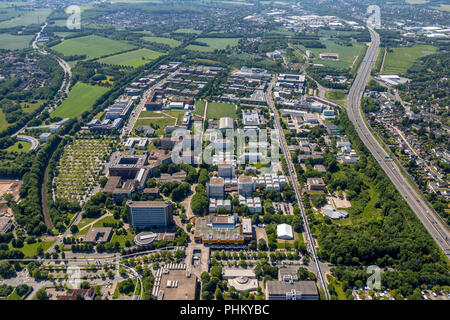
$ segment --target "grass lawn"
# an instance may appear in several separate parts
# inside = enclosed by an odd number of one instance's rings
[[[15,288],[14,290],[9,296],[5,297],[0,297],[0,301],[5,301],[18,300],[22,300],[22,297],[21,297],[17,294]]]
[[[233,47],[237,45],[239,40],[239,38],[199,38],[195,41],[207,44],[207,46],[192,45],[188,45],[186,49],[196,51],[207,52],[211,52],[217,49],[219,50],[222,49],[226,49],[227,47],[228,46]]]
[[[202,100],[199,100],[195,102],[195,109],[194,114],[198,115],[203,117],[204,113],[204,109],[205,109],[206,102]]]
[[[345,92],[337,90],[329,90],[331,91],[327,91],[325,95],[326,99],[327,99],[335,103],[340,105],[345,106],[347,105],[347,95]]]
[[[324,40],[320,41],[327,47],[325,49],[319,48],[307,48],[302,45],[299,45],[298,48],[304,52],[309,49],[313,53],[314,57],[313,62],[334,68],[339,69],[344,69],[349,68],[352,64],[356,57],[362,53],[364,48],[364,44],[359,43],[355,43],[351,46],[344,46],[338,44],[332,40]],[[326,53],[326,52],[339,54],[339,60],[336,61],[332,60],[327,60],[319,59],[319,54],[322,53]]]
[[[121,221],[113,218],[115,217],[111,216],[108,216],[100,220],[93,225],[93,227],[103,227],[103,223],[117,223]]]
[[[5,130],[12,125],[13,125],[13,123],[9,123],[6,121],[5,114],[4,115],[3,110],[0,109],[0,132],[4,131]]]
[[[223,117],[230,117],[235,119],[237,116],[236,112],[236,108],[234,104],[230,104],[217,102],[208,102],[207,114],[206,115],[207,119],[219,119]]]
[[[51,48],[56,51],[66,56],[77,55],[85,55],[89,58],[97,58],[108,55],[128,50],[135,48],[136,47],[125,42],[114,40],[94,35],[87,36],[65,40],[61,43]]]
[[[151,42],[159,43],[168,45],[173,48],[178,46],[182,43],[179,41],[174,39],[162,37],[143,37],[142,39],[146,41]]]
[[[412,65],[414,61],[423,56],[431,54],[436,52],[437,48],[433,46],[429,45],[416,45],[411,47],[393,48],[393,52],[387,52],[382,72],[385,74],[401,74],[406,72],[408,68]]]
[[[10,152],[29,152],[30,149],[32,145],[31,143],[24,141],[17,141],[16,143],[9,147],[5,149],[5,151]],[[19,148],[19,145],[22,145],[22,148]]]
[[[176,120],[172,118],[170,118],[166,116],[167,117],[161,118],[152,118],[142,119],[140,118],[137,120],[134,128],[136,128],[141,125],[149,126],[151,123],[159,127],[156,130],[156,135],[164,135],[165,131],[165,127],[169,125],[174,125]]]
[[[165,54],[144,48],[112,56],[98,60],[98,62],[109,64],[125,66],[138,67],[142,65],[146,64]]]
[[[121,248],[125,248],[125,243],[127,240],[133,243],[135,235],[133,234],[128,230],[127,233],[127,235],[120,235],[114,234],[112,238],[111,237],[111,242],[116,242],[117,240],[120,244]]]
[[[21,11],[24,13],[13,18],[12,19],[0,22],[0,28],[11,28],[19,26],[26,26],[34,24],[41,24],[45,21],[47,17],[52,11],[52,9],[46,8],[41,8],[30,11]]]
[[[19,49],[23,49],[29,47],[32,40],[34,36],[32,35],[27,35],[21,36],[6,34],[0,34],[0,49],[14,50]]]
[[[98,99],[110,89],[104,87],[94,86],[87,84],[78,82],[70,91],[67,97],[60,106],[55,109],[51,114],[51,117],[71,118],[75,118],[79,116],[84,112],[90,110],[96,101]]]
[[[22,248],[18,248],[18,250],[22,251],[24,253],[25,257],[32,257],[36,255],[38,247],[41,247],[44,251],[44,252],[55,242],[53,241],[41,241],[43,242],[38,242],[31,244],[24,243],[24,245]],[[14,249],[10,243],[9,245],[9,249]]]

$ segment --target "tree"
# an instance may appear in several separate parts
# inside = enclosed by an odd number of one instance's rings
[[[261,238],[258,242],[258,250],[265,251],[267,250],[267,245],[265,240]]]
[[[47,299],[47,295],[46,288],[43,288],[39,289],[36,293],[36,299],[39,300],[45,300]]]

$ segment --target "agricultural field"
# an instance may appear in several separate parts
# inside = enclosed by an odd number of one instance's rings
[[[109,64],[125,66],[136,67],[146,64],[165,54],[144,48],[112,56],[98,60],[98,62]]]
[[[71,118],[75,118],[79,116],[84,112],[90,110],[98,98],[99,98],[109,90],[108,88],[98,86],[94,86],[87,84],[78,82],[70,91],[67,97],[60,106],[59,106],[51,113],[51,117]]]
[[[204,52],[212,52],[215,50],[227,49],[227,46],[233,47],[237,45],[239,40],[239,38],[199,38],[195,41],[207,44],[207,46],[191,45],[187,46],[188,50]]]
[[[60,159],[56,170],[57,174],[53,181],[53,192],[57,198],[76,199],[81,200],[92,191],[104,169],[105,164],[117,142],[117,137],[105,136],[101,138],[96,138],[89,136],[76,136],[73,141],[65,146],[63,154]]]
[[[300,45],[297,47],[305,53],[308,49],[312,52],[314,56],[313,63],[322,64],[333,68],[340,69],[345,69],[350,68],[353,63],[359,55],[363,52],[364,48],[364,44],[359,43],[355,43],[351,46],[346,46],[340,45],[331,40],[324,40],[320,41],[327,47],[325,48],[307,48],[302,45]],[[335,61],[333,60],[329,60],[319,59],[319,54],[322,53],[339,53],[339,60]]]
[[[39,8],[41,9],[27,10],[23,10],[20,15],[16,16],[11,19],[0,22],[0,29],[5,28],[11,28],[19,26],[26,26],[34,24],[40,24],[44,22],[50,13],[51,13],[52,9],[46,8]]]
[[[230,104],[217,102],[208,102],[208,105],[206,114],[206,118],[209,119],[219,119],[223,117],[230,117],[236,119],[237,116],[236,111],[236,107],[234,104]]]
[[[103,56],[111,55],[116,53],[126,51],[136,47],[132,45],[118,40],[113,40],[95,35],[87,36],[65,40],[61,43],[51,48],[65,56],[78,55],[85,55],[89,58],[99,58]]]
[[[162,37],[143,37],[142,39],[146,41],[151,42],[159,43],[168,45],[173,48],[178,46],[182,43],[179,41],[174,39]]]
[[[19,49],[23,49],[29,47],[32,40],[34,36],[32,35],[19,36],[7,34],[0,34],[0,49],[15,50]]]
[[[193,29],[189,29],[181,28],[182,29],[178,29],[173,33],[177,33],[192,34],[201,34],[202,32],[203,31]]]
[[[429,45],[415,45],[411,47],[393,48],[391,52],[387,52],[383,67],[382,74],[402,74],[406,72],[408,68],[412,65],[414,61],[423,56],[432,54],[432,53],[436,52],[437,48],[433,46]]]

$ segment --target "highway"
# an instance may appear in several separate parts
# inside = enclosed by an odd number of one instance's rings
[[[273,81],[271,81],[266,92],[266,99],[269,106],[272,110],[274,114],[275,118],[274,124],[279,133],[281,142],[280,145],[285,158],[289,173],[296,196],[297,202],[300,209],[303,220],[303,224],[307,237],[307,245],[308,251],[311,256],[314,263],[316,267],[318,278],[325,293],[327,301],[330,297],[323,274],[317,256],[314,240],[310,231],[305,211],[301,201],[301,195],[299,191],[297,176],[292,161],[288,147],[280,121],[277,110],[274,103],[272,95],[272,91],[276,78],[275,76]]]
[[[365,145],[380,165],[399,192],[411,208],[448,259],[450,257],[449,234],[449,228],[445,225],[427,202],[420,197],[402,173],[403,168],[400,168],[396,162],[388,158],[392,156],[383,148],[370,130],[364,119],[360,105],[361,99],[379,48],[380,40],[379,36],[373,29],[369,28],[371,39],[370,45],[362,62],[348,95],[347,104],[347,110],[349,118],[352,122],[359,136]]]
[[[48,52],[44,49],[38,47],[37,43],[42,33],[49,23],[47,21],[42,27],[35,37],[32,43],[32,48],[39,52],[41,54],[45,55],[49,55],[56,59],[58,63],[64,71],[65,75],[60,87],[57,93],[54,98],[52,105],[50,105],[42,110],[39,115],[46,111],[50,112],[54,110],[57,106],[64,98],[68,93],[70,89],[70,85],[72,76],[71,66],[64,60],[57,56]],[[25,125],[10,136],[14,137],[24,132],[27,125]]]

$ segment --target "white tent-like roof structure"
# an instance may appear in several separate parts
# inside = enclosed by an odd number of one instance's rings
[[[280,239],[288,240],[292,240],[294,238],[293,234],[293,230],[291,225],[285,224],[280,224],[278,225],[277,226],[277,237]]]

